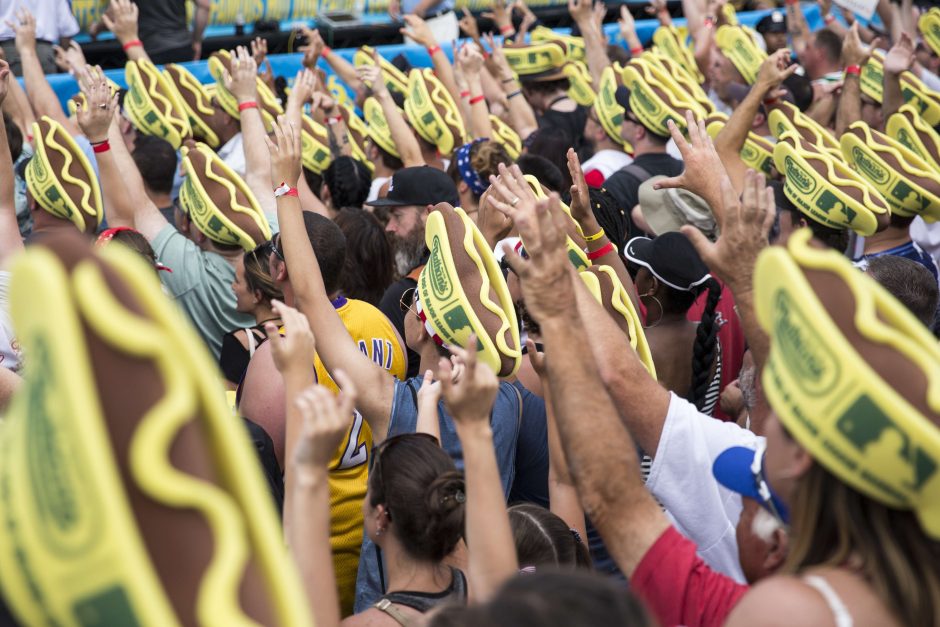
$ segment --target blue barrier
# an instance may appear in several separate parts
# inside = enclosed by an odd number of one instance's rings
[[[425,49],[421,46],[405,44],[379,46],[378,50],[383,57],[390,59],[402,54],[413,67],[430,67],[431,61]],[[302,54],[293,54],[271,55],[269,59],[275,75],[291,78],[302,68]],[[67,100],[78,91],[78,84],[69,74],[57,74],[46,77],[64,107]],[[204,83],[213,82],[206,61],[181,63],[199,80]],[[637,35],[641,41],[649,41],[658,25],[657,20],[641,20],[636,22]],[[814,30],[822,26],[818,5],[814,4],[802,7],[810,28]],[[770,11],[739,12],[738,19],[744,25],[752,26]],[[622,45],[617,23],[605,24],[604,30],[611,42]],[[106,76],[126,88],[123,68],[105,71]],[[351,61],[356,49],[348,48],[333,51],[344,58]],[[442,49],[453,59],[451,44],[442,44]],[[329,75],[333,74],[326,62],[321,60],[320,64]],[[685,24],[685,19],[675,19],[674,23],[679,27]],[[571,29],[559,28],[556,32],[568,34]]]

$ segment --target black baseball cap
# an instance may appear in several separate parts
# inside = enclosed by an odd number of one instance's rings
[[[761,35],[768,33],[787,33],[787,23],[785,14],[781,11],[773,11],[766,15],[757,22],[755,29]]]
[[[398,171],[392,176],[387,196],[364,204],[375,207],[423,206],[446,202],[457,208],[460,203],[457,188],[450,176],[441,170],[428,166],[407,167]]]
[[[653,239],[645,237],[635,237],[628,241],[624,250],[624,255],[628,260],[649,270],[658,280],[672,288],[681,291],[691,291],[709,279],[710,275],[708,269],[686,236],[678,232],[667,232]]]

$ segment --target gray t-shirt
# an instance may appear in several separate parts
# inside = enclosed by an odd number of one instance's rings
[[[189,30],[186,18],[186,8],[187,0],[148,0],[144,2],[136,2],[139,9],[139,36],[149,54],[192,45],[192,35]]]
[[[159,272],[163,284],[189,317],[197,331],[209,347],[215,361],[218,361],[224,335],[237,329],[255,326],[254,317],[236,311],[236,299],[231,287],[235,277],[235,268],[225,259],[216,253],[204,251],[180,233],[171,225],[167,225],[151,243],[158,259],[173,272]]]

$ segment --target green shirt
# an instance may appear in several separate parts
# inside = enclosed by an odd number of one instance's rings
[[[216,253],[205,251],[176,230],[172,225],[167,225],[151,243],[158,259],[173,271],[159,273],[164,286],[175,299],[188,316],[212,353],[214,360],[218,362],[224,334],[238,329],[255,325],[254,317],[236,311],[236,299],[232,287],[235,277],[235,269],[226,259]]]

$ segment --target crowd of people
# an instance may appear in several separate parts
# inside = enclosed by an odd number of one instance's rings
[[[86,62],[78,45],[54,50],[79,87],[64,107],[46,80],[35,15],[21,8],[10,22],[21,83],[0,59],[0,516],[0,625],[778,625],[940,625],[940,293],[940,9],[880,0],[871,23],[820,1],[821,27],[812,30],[795,0],[746,26],[726,0],[682,0],[682,26],[660,0],[648,7],[659,27],[642,42],[630,11],[619,10],[619,37],[606,37],[604,4],[570,0],[571,35],[545,28],[523,2],[493,4],[494,33],[483,33],[468,11],[458,23],[466,37],[449,55],[423,17],[436,18],[425,0],[404,15],[404,36],[427,49],[432,66],[419,69],[363,46],[350,62],[306,28],[302,69],[293,77],[273,77],[263,40],[208,58],[214,83],[203,84],[182,64],[157,65],[139,31],[140,8],[129,0],[112,0],[106,21],[128,55],[124,90]]]

